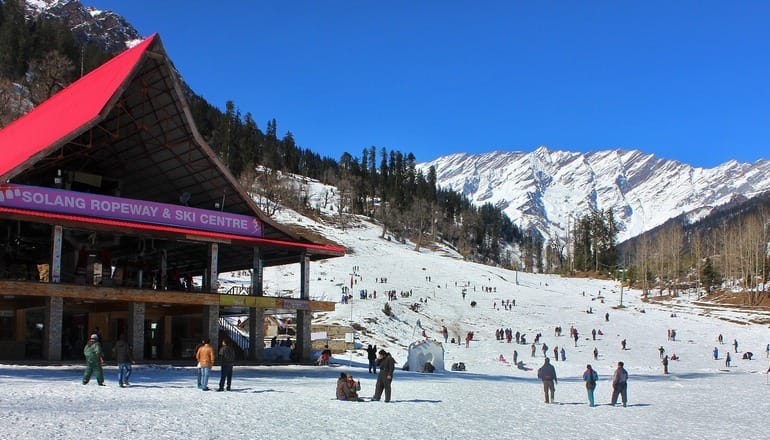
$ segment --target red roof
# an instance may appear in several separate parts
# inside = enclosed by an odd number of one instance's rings
[[[158,39],[156,33],[136,46],[123,52],[60,91],[25,115],[0,130],[0,177],[5,180],[8,173],[18,168],[34,157],[63,140],[68,140],[79,134],[80,130],[99,117],[106,106],[128,79],[149,47]]]

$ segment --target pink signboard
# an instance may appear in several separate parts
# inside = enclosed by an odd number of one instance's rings
[[[257,237],[262,237],[262,226],[259,218],[224,212],[194,208],[183,206],[69,191],[50,188],[28,186],[12,184],[0,184],[0,206],[38,211],[50,212],[164,225]]]

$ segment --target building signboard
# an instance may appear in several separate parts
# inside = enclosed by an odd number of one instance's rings
[[[256,237],[262,237],[262,225],[260,220],[256,217],[184,206],[94,194],[69,191],[59,189],[12,184],[0,184],[0,207],[6,207],[93,217],[163,225]]]

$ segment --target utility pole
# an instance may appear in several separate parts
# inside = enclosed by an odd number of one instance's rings
[[[623,292],[625,276],[625,272],[622,268],[620,271],[621,276],[620,283],[620,302],[619,307],[621,308],[625,307],[623,305]]]

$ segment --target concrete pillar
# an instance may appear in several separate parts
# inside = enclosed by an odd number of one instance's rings
[[[213,305],[209,306],[204,306],[203,317],[203,337],[209,337],[212,346],[216,351],[219,344],[218,336],[219,332],[219,326],[218,322],[219,318],[219,305]]]
[[[297,349],[302,363],[308,363],[312,362],[312,347],[311,334],[312,314],[310,310],[297,310],[296,328],[297,330]],[[304,252],[300,261],[300,298],[304,300],[309,300],[309,283],[310,257]]]
[[[260,362],[264,359],[264,308],[249,308],[249,335],[250,341],[248,359],[255,361]],[[256,296],[263,296],[263,261],[262,261],[259,248],[255,247],[253,257],[251,287],[251,295]]]
[[[128,304],[128,316],[126,341],[133,347],[133,353],[135,361],[140,361],[144,359],[145,331],[145,303],[137,302],[133,302]]]
[[[53,226],[52,249],[50,275],[49,279],[51,283],[60,283],[61,279],[62,249],[63,228],[59,225]]]
[[[209,261],[208,280],[206,286],[209,289],[204,291],[212,293],[217,293],[218,275],[218,243],[211,243],[208,249]]]
[[[311,332],[312,312],[309,310],[297,310],[296,329],[297,327],[297,351],[299,354],[301,363],[310,363],[313,361],[312,356],[312,349]]]
[[[43,353],[43,358],[47,360],[56,361],[61,360],[62,338],[63,306],[63,298],[57,297],[47,297],[45,303]]]

